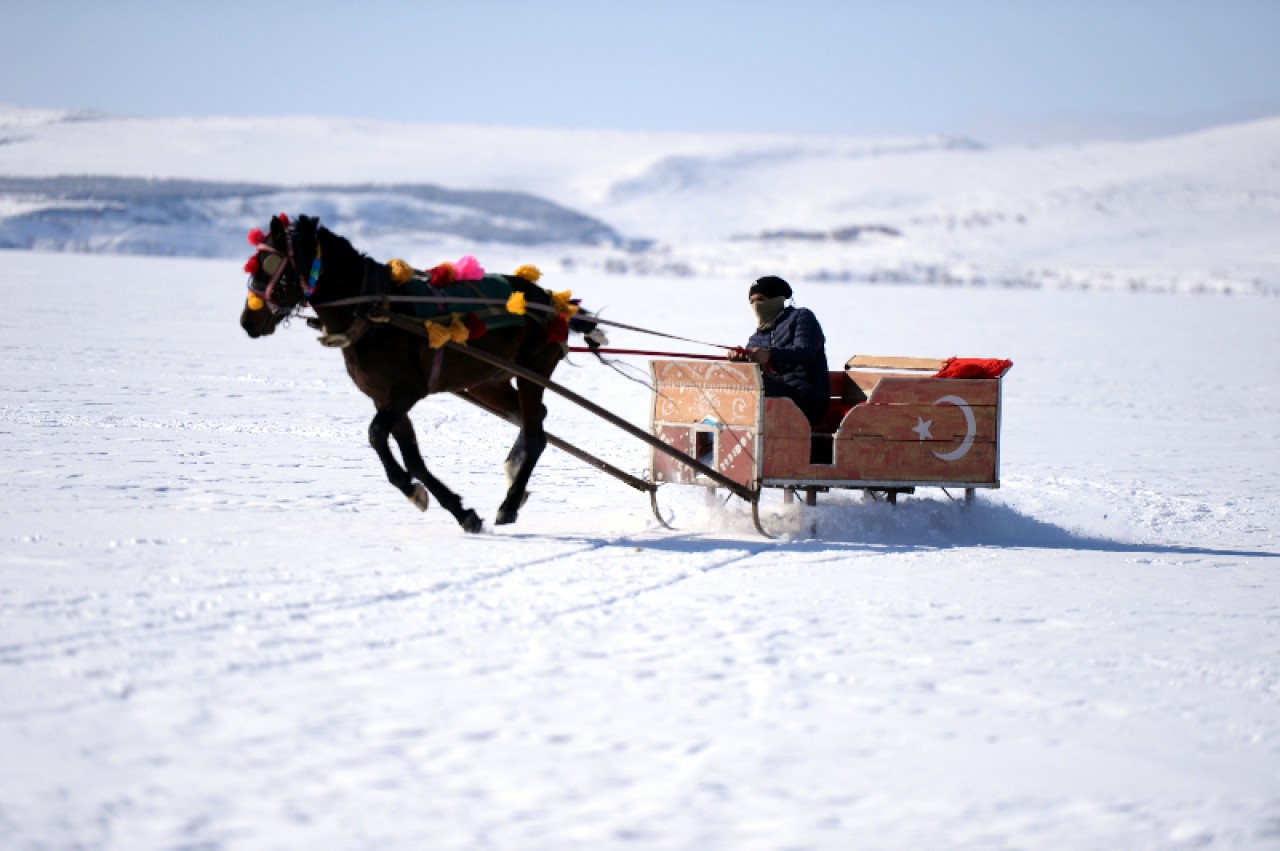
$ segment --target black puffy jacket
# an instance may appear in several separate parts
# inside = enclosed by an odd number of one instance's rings
[[[829,403],[830,391],[825,350],[825,337],[816,316],[806,308],[787,307],[779,315],[771,329],[754,332],[748,341],[747,348],[767,348],[771,350],[770,363],[765,366],[766,390],[770,390],[770,378],[786,386],[785,396],[794,399],[809,419],[814,421],[822,416]]]

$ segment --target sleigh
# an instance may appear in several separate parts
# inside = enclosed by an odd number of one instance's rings
[[[722,361],[652,360],[651,434],[680,455],[651,450],[650,480],[655,483],[677,483],[715,488],[727,479],[752,496],[753,516],[761,533],[757,498],[766,487],[782,489],[788,502],[802,492],[808,504],[815,504],[819,493],[833,489],[860,489],[890,502],[923,486],[963,492],[965,502],[973,500],[976,489],[999,488],[1001,381],[1010,363],[983,361],[984,370],[947,370],[956,360],[862,356],[851,357],[842,371],[829,372],[831,403],[827,416],[813,427],[791,399],[765,397],[759,365]],[[713,478],[678,459],[682,454],[719,474]],[[937,377],[941,374],[980,375],[986,377]]]

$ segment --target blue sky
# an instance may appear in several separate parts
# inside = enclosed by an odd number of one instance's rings
[[[1280,0],[973,2],[791,0],[787,2],[578,2],[574,0],[415,2],[384,0],[289,2],[0,0],[0,102],[27,106],[88,108],[138,116],[309,115],[502,125],[637,130],[784,132],[872,135],[943,133],[1009,143],[1143,137],[1280,114]]]

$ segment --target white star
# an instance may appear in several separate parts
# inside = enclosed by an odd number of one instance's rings
[[[931,428],[932,424],[932,420],[928,420],[918,417],[918,423],[911,431],[918,433],[920,441],[932,439]]]

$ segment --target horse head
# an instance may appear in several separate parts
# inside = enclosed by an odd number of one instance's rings
[[[315,255],[315,236],[317,219],[301,216],[295,225],[283,214],[272,218],[266,232],[256,228],[249,232],[249,240],[256,250],[244,267],[249,274],[247,299],[239,322],[252,339],[273,333],[277,325],[304,306],[314,289],[318,269],[303,272],[304,262]]]

